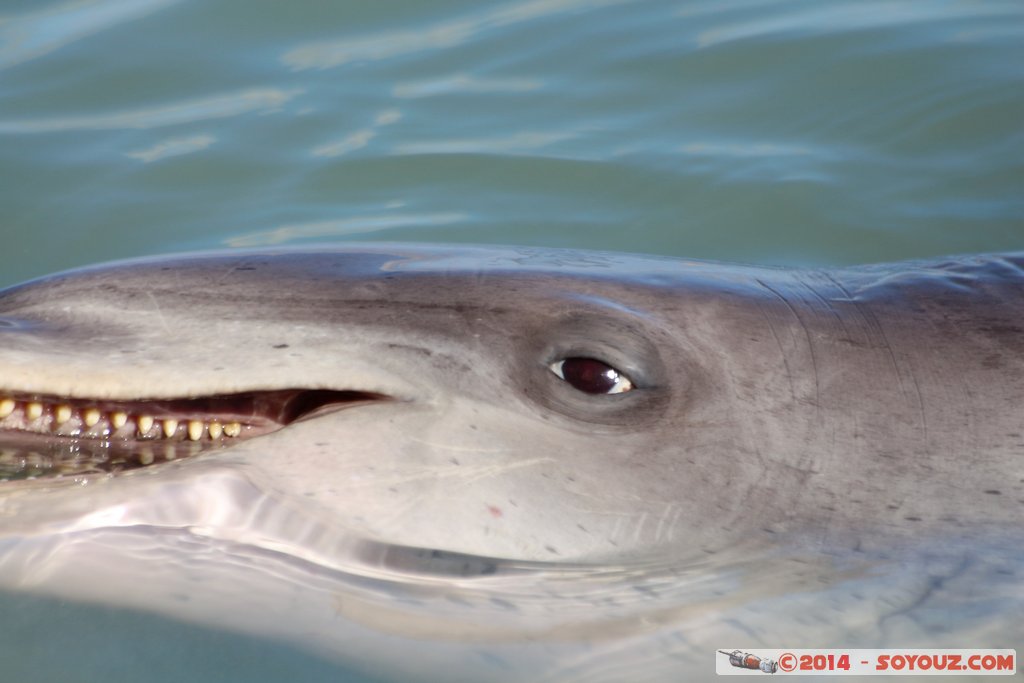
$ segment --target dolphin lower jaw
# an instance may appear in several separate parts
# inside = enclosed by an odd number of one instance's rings
[[[0,480],[31,477],[117,471],[190,456],[207,449],[223,447],[280,430],[293,422],[354,405],[389,398],[380,394],[349,390],[324,390],[286,389],[194,397],[127,400],[92,399],[0,391]]]

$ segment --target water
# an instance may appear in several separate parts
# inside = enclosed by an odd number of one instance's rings
[[[835,264],[1021,248],[1024,240],[1024,9],[1017,0],[882,2],[697,2],[570,0],[352,3],[192,2],[177,0],[104,0],[64,3],[7,0],[0,9],[0,204],[3,208],[0,283],[7,284],[70,266],[119,257],[218,247],[360,239],[512,243],[598,248],[778,264]]]
[[[1024,235],[1024,6],[1018,0],[879,2],[700,2],[569,0],[305,3],[156,0],[89,0],[70,3],[5,0],[0,12],[0,285],[100,260],[186,250],[360,240],[508,243],[621,250],[774,264],[824,265],[1023,248]],[[274,680],[297,671],[306,681],[342,675],[311,652],[226,634],[196,637],[195,626],[63,602],[5,598],[3,613],[54,625],[51,648],[7,649],[29,654],[9,667],[18,680],[152,680],[168,661],[188,658],[194,680]],[[14,642],[21,624],[3,617],[4,642]],[[97,627],[112,639],[82,638]]]

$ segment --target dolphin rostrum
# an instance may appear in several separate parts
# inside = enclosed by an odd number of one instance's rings
[[[234,251],[114,263],[51,276],[0,292],[0,590],[117,605],[292,642],[374,673],[412,680],[658,680],[681,671],[711,677],[716,648],[831,646],[1009,647],[1024,641],[1024,568],[1024,254],[984,256],[827,270],[794,270],[578,251],[383,244],[317,250]],[[419,660],[403,664],[389,654],[396,647],[416,650]],[[634,661],[625,674],[608,662]]]

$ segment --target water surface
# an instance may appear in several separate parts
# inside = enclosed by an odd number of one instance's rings
[[[65,3],[7,2],[0,13],[0,204],[3,208],[0,282],[10,283],[62,268],[116,257],[228,246],[251,246],[359,239],[509,243],[596,248],[779,264],[834,264],[1020,248],[1024,242],[1024,8],[1017,0],[882,2],[689,2],[598,0],[537,0],[498,2],[281,3],[167,0],[90,0]]]

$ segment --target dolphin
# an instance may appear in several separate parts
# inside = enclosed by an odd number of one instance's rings
[[[715,651],[742,647],[1012,647],[1024,640],[1024,419],[1024,254],[989,255],[823,270],[746,266],[647,256],[536,248],[356,244],[310,250],[227,251],[124,261],[58,274],[0,291],[0,591],[125,608],[287,642],[379,677],[401,680],[698,680],[714,676]]]

